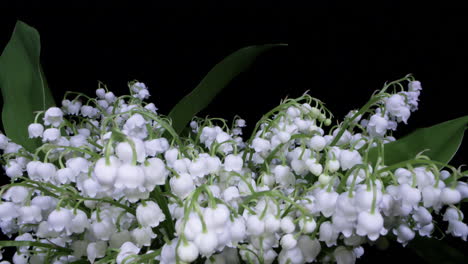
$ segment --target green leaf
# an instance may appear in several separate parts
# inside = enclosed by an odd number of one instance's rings
[[[446,242],[438,240],[434,238],[426,238],[418,237],[412,241],[408,244],[411,249],[420,257],[427,263],[440,264],[451,264],[466,263],[466,256],[460,251],[447,245]]]
[[[0,87],[2,94],[4,103],[2,113],[2,120],[6,135],[14,142],[21,145],[27,150],[32,151],[36,149],[38,145],[39,141],[29,139],[27,129],[28,125],[34,121],[34,111],[44,110],[54,105],[54,100],[48,86],[40,64],[40,38],[39,34],[35,29],[20,21],[17,21],[11,38],[0,57]]]
[[[187,95],[170,111],[169,116],[172,120],[172,124],[176,132],[179,134],[193,117],[199,112],[206,107],[221,90],[229,84],[229,82],[241,73],[249,68],[258,56],[274,47],[287,46],[286,44],[268,44],[266,45],[250,46],[241,49],[231,54],[216,65],[209,72],[202,80],[194,90]]]
[[[400,139],[384,145],[385,164],[389,166],[412,159],[420,152],[425,151],[424,155],[428,156],[433,160],[446,164],[452,159],[460,146],[468,123],[468,116],[464,116],[459,118],[441,123],[430,127],[419,129]],[[463,253],[456,249],[449,246],[442,242],[435,239],[431,239],[419,238],[409,244],[411,249],[413,250],[428,263],[446,264],[453,263],[465,263]],[[369,160],[375,164],[378,156],[377,148],[372,148],[369,153]]]
[[[454,156],[461,144],[468,122],[468,116],[458,118],[429,127],[419,129],[400,139],[384,145],[385,164],[388,166],[404,161],[412,159],[420,152],[425,151],[424,155],[428,156],[433,160],[443,163],[448,163]],[[369,153],[369,160],[374,163],[376,162],[378,155],[377,148],[372,148]]]

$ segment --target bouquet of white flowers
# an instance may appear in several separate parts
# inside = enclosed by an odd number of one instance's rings
[[[146,102],[151,92],[145,84],[135,81],[128,83],[129,94],[117,96],[101,82],[94,97],[72,92],[66,93],[60,107],[53,106],[37,111],[25,127],[3,119],[7,135],[0,134],[0,144],[2,163],[11,183],[0,187],[0,229],[14,241],[0,241],[0,247],[17,247],[12,263],[162,263],[297,263],[324,262],[353,263],[365,253],[362,245],[389,238],[405,245],[417,236],[430,237],[436,232],[433,215],[441,215],[448,224],[447,233],[466,240],[468,233],[459,205],[468,195],[468,185],[459,179],[467,174],[447,164],[462,138],[468,116],[420,130],[397,141],[391,134],[401,122],[406,123],[413,111],[417,110],[421,84],[410,75],[386,84],[372,95],[368,103],[359,109],[350,111],[343,121],[337,121],[321,101],[307,94],[295,99],[286,99],[259,120],[251,136],[244,137],[242,130],[247,124],[242,118],[236,118],[231,124],[221,118],[200,118],[192,117],[216,94],[206,95],[208,81],[227,65],[247,66],[248,62],[272,45],[239,50],[214,68],[202,83],[167,116],[158,113],[155,104]],[[12,39],[25,32],[32,29],[19,22]],[[22,140],[21,135],[8,132],[20,128],[30,139]],[[10,76],[0,75],[0,85],[4,85]],[[42,103],[46,102],[47,89],[41,89]],[[438,137],[453,139],[455,147]],[[40,86],[44,88],[43,75],[39,70]],[[226,82],[236,74],[230,68]],[[2,56],[9,57],[10,45]],[[11,91],[1,86],[4,95]],[[193,101],[198,96],[204,100]]]

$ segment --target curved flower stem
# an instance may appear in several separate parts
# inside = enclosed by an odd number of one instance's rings
[[[63,253],[70,254],[74,251],[68,248],[62,247],[52,244],[43,243],[35,241],[0,241],[0,248],[5,247],[19,247],[30,246],[39,247],[56,250]]]
[[[150,195],[155,199],[157,203],[160,207],[164,214],[166,219],[163,223],[164,228],[166,229],[167,234],[171,240],[172,239],[173,239],[175,232],[175,227],[170,211],[168,207],[166,198],[162,195],[162,191],[158,185],[151,193]]]

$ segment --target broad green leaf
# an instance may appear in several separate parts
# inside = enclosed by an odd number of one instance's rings
[[[425,263],[440,264],[451,264],[466,263],[466,257],[462,252],[457,249],[453,248],[448,245],[443,241],[438,240],[434,238],[426,238],[418,237],[409,243],[409,248],[416,252],[417,255],[423,259]]]
[[[12,36],[0,57],[0,87],[2,94],[4,103],[2,113],[2,121],[6,135],[14,142],[21,145],[31,152],[38,146],[38,141],[29,139],[27,129],[28,125],[34,121],[34,111],[44,110],[54,105],[54,100],[48,86],[40,64],[40,38],[39,34],[35,29],[20,21],[18,21],[15,26]]]
[[[198,85],[198,86],[187,95],[170,111],[169,116],[172,120],[175,131],[180,134],[189,121],[199,112],[206,107],[221,90],[229,84],[229,82],[241,73],[249,68],[258,56],[274,47],[282,46],[286,46],[286,44],[269,44],[265,45],[251,46],[240,49],[231,54],[213,67]]]
[[[424,154],[428,156],[433,160],[443,163],[448,163],[454,156],[461,144],[468,122],[468,116],[458,118],[429,127],[419,129],[400,139],[384,145],[385,164],[389,166],[390,165],[407,160],[412,159],[420,152],[425,151]],[[372,148],[369,154],[370,161],[375,163],[378,155],[377,148]]]
[[[385,164],[389,166],[401,162],[412,159],[420,152],[425,151],[424,154],[428,156],[433,160],[446,164],[452,159],[460,146],[468,123],[468,116],[464,116],[459,118],[441,123],[430,127],[419,129],[408,135],[398,140],[384,145]],[[425,239],[421,238],[414,241],[409,244],[411,249],[413,250],[428,263],[435,263],[439,264],[446,263],[464,263],[464,256],[462,252],[443,243],[435,239]],[[377,148],[372,148],[369,154],[370,160],[375,164],[377,157]]]

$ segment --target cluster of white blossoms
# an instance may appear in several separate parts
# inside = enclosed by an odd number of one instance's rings
[[[0,146],[4,169],[11,182],[1,188],[0,215],[0,229],[13,240],[2,245],[17,246],[12,262],[16,264],[29,263],[118,263],[268,263],[293,264],[319,262],[353,263],[365,253],[362,245],[384,239],[395,239],[404,246],[417,236],[433,236],[436,231],[432,215],[440,214],[448,223],[446,232],[466,240],[468,231],[458,204],[468,196],[468,185],[460,180],[460,172],[449,166],[442,167],[421,154],[404,163],[387,166],[382,154],[386,143],[396,140],[391,135],[401,121],[406,123],[412,111],[417,109],[421,84],[409,76],[386,85],[362,109],[351,111],[342,122],[332,126],[332,115],[320,101],[307,95],[283,101],[258,122],[250,138],[243,139],[242,128],[246,125],[244,120],[236,118],[231,127],[221,118],[194,119],[190,124],[190,131],[178,136],[168,118],[157,113],[156,105],[143,101],[151,95],[146,86],[138,81],[129,83],[130,94],[118,97],[104,87],[96,90],[97,99],[74,93],[67,93],[61,107],[52,107],[38,114],[28,129],[31,140],[42,140],[42,145],[32,154],[0,133]],[[369,155],[371,149],[377,149],[378,157],[372,160]]]

